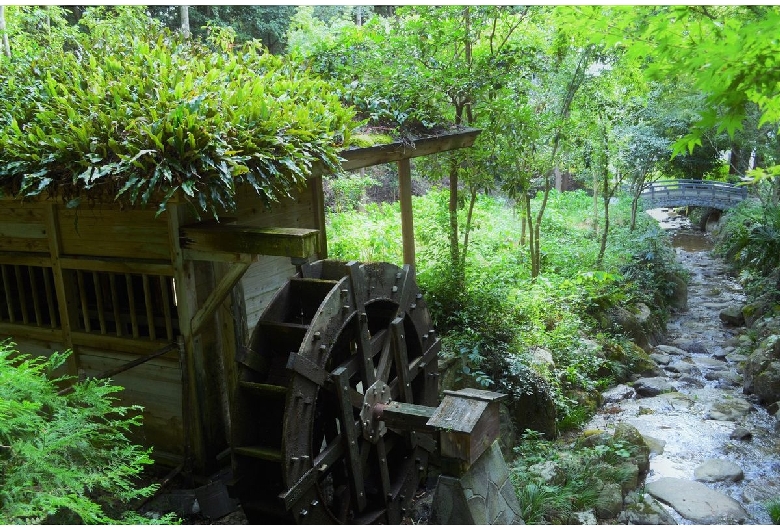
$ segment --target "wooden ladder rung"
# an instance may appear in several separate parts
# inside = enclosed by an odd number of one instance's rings
[[[236,454],[262,460],[274,462],[281,462],[281,450],[260,446],[243,446],[234,448],[234,454]]]
[[[246,381],[240,381],[239,384],[240,387],[259,396],[266,397],[283,399],[287,393],[287,387],[276,385],[258,383]]]

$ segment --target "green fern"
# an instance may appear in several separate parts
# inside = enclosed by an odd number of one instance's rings
[[[70,394],[59,395],[59,385],[66,382],[66,378],[52,378],[51,374],[64,363],[69,353],[55,354],[48,358],[35,358],[16,352],[13,342],[0,342],[0,525],[19,524],[109,524],[150,522],[134,513],[117,514],[114,505],[122,506],[128,501],[152,493],[157,486],[136,487],[135,483],[145,466],[152,463],[149,450],[132,444],[127,437],[130,431],[142,424],[138,406],[125,407],[115,404],[116,394],[122,388],[105,381],[89,380],[77,383]],[[173,522],[170,516],[156,522]]]

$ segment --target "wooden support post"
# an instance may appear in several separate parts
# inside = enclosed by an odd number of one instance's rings
[[[326,259],[328,255],[327,246],[325,206],[322,176],[318,175],[309,179],[313,199],[313,203],[312,201],[314,218],[317,224],[316,228],[319,230],[319,236],[317,242],[317,259]]]
[[[71,283],[66,284],[60,260],[61,250],[61,243],[59,227],[57,216],[57,205],[49,204],[45,210],[45,220],[51,259],[51,263],[62,331],[64,347],[72,352],[67,361],[67,370],[70,375],[78,375],[78,352],[74,347],[71,332],[72,322],[77,322],[78,317],[77,310],[73,305],[76,298],[73,287]]]
[[[407,158],[398,161],[399,185],[399,195],[401,207],[402,234],[403,248],[403,258],[405,264],[415,265],[415,248],[412,201],[410,160]]]
[[[202,471],[205,467],[205,444],[201,419],[201,405],[197,385],[196,362],[197,348],[191,329],[191,324],[196,305],[192,262],[184,263],[180,243],[180,227],[178,205],[169,203],[167,207],[168,216],[171,259],[174,269],[175,290],[180,330],[184,342],[181,348],[182,391],[182,420],[184,427],[184,443],[185,451],[184,474],[190,478],[194,468]]]
[[[198,333],[206,322],[213,316],[215,311],[241,278],[249,267],[250,263],[238,263],[232,265],[230,269],[221,279],[218,284],[201,307],[193,317],[191,324],[191,333],[194,335]]]

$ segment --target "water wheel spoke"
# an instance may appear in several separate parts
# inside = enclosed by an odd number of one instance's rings
[[[409,369],[408,356],[406,345],[402,318],[398,317],[391,324],[391,341],[398,381],[398,392],[401,400],[407,403],[411,403],[413,399]]]
[[[380,438],[376,445],[376,454],[377,464],[380,474],[382,497],[383,497],[388,518],[388,524],[400,524],[400,510],[397,499],[393,496],[391,486],[390,475],[387,456],[388,451],[386,447],[384,438]]]
[[[360,463],[360,451],[358,445],[359,435],[356,428],[354,416],[354,408],[349,398],[349,378],[344,368],[338,368],[333,374],[340,405],[341,421],[341,426],[346,439],[348,464],[347,462],[347,470],[350,476],[353,490],[355,503],[359,511],[363,511],[366,505],[362,467]]]
[[[357,349],[357,353],[361,359],[360,367],[361,369],[361,378],[365,389],[369,387],[376,381],[375,369],[373,361],[373,353],[371,341],[369,334],[367,314],[364,312],[358,312],[357,317],[357,339],[356,343]]]
[[[386,332],[383,336],[382,346],[379,363],[377,365],[377,372],[376,379],[381,381],[388,382],[390,371],[392,364],[393,357],[391,345],[392,340],[391,338],[391,334]]]

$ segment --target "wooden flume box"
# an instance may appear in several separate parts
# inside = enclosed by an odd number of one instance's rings
[[[458,459],[471,466],[493,442],[499,434],[499,400],[505,395],[489,391],[468,388],[458,391],[444,391],[445,397],[426,425],[440,430],[440,449],[442,457]]]

